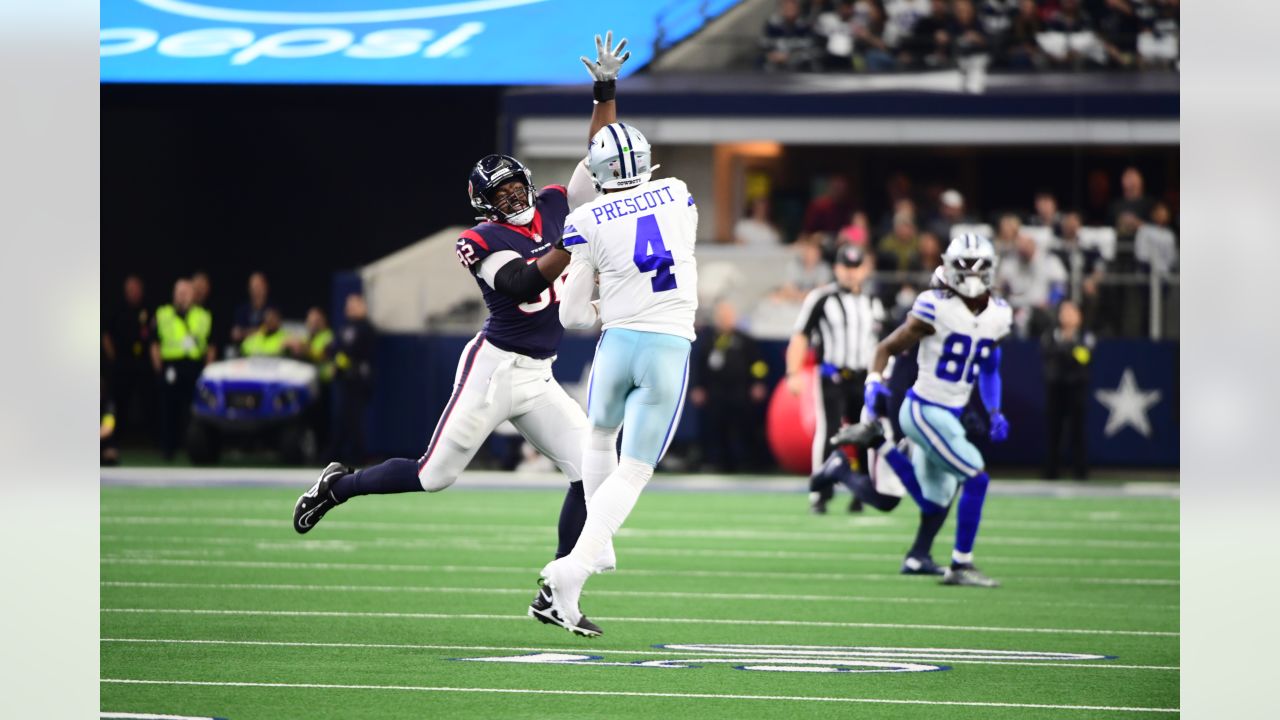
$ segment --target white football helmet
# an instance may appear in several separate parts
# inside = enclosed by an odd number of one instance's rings
[[[976,298],[989,291],[994,284],[997,259],[992,243],[985,237],[971,233],[966,233],[953,238],[942,256],[947,287],[965,297]]]
[[[602,128],[591,140],[588,153],[588,168],[593,176],[597,190],[619,190],[634,187],[648,181],[657,165],[651,166],[651,145],[638,129],[620,122],[616,122]]]

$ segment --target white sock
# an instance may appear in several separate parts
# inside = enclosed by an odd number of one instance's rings
[[[588,505],[588,517],[574,549],[566,558],[581,568],[589,572],[593,570],[597,559],[631,512],[641,492],[654,472],[654,466],[625,456],[616,469],[597,489]]]
[[[952,557],[953,562],[961,564],[972,564],[973,560],[973,552],[962,553],[953,549]]]
[[[595,492],[618,466],[617,440],[618,428],[597,428],[593,426],[590,431],[588,441],[582,464],[583,488],[586,500],[589,504]]]

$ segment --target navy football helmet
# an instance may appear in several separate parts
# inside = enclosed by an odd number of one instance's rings
[[[482,215],[476,219],[507,223],[515,225],[526,225],[533,220],[536,194],[536,187],[532,184],[532,172],[516,159],[505,155],[493,154],[482,158],[472,169],[469,178],[468,189],[471,205]],[[500,193],[498,189],[514,179],[524,185],[524,191],[512,193],[509,189]]]

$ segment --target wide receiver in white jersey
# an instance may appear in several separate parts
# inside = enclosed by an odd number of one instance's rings
[[[588,166],[603,195],[568,215],[563,243],[572,256],[560,306],[561,323],[567,328],[587,328],[600,319],[604,325],[590,377],[587,409],[591,430],[581,469],[589,517],[571,554],[547,565],[542,572],[542,592],[529,609],[532,616],[586,637],[602,634],[600,628],[585,618],[578,607],[581,590],[601,554],[612,550],[612,538],[626,519],[668,447],[679,423],[687,385],[689,357],[697,305],[697,279],[694,252],[697,224],[697,208],[684,182],[674,178],[651,180],[650,144],[635,127],[613,122],[595,134],[588,151]],[[620,461],[616,453],[619,427],[624,426]],[[595,304],[590,299],[598,277],[600,300]]]
[[[945,287],[925,291],[916,300],[905,323],[878,345],[866,383],[865,406],[875,413],[889,394],[881,377],[890,357],[918,344],[918,377],[898,412],[900,425],[912,444],[911,460],[885,440],[877,421],[846,428],[833,441],[863,444],[882,453],[922,511],[921,529],[913,552],[931,545],[959,488],[963,487],[957,510],[957,528],[951,566],[943,572],[943,584],[992,587],[998,585],[973,566],[973,550],[989,480],[982,454],[967,438],[960,417],[976,382],[990,419],[992,441],[1005,441],[1010,426],[1001,413],[1000,342],[1011,331],[1012,311],[1006,302],[990,294],[997,257],[988,238],[966,233],[953,239],[943,255]],[[933,565],[927,554],[915,559]]]

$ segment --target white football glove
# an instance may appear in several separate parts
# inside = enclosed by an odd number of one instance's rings
[[[610,29],[602,42],[600,35],[595,35],[595,42],[597,50],[597,58],[594,63],[584,56],[580,58],[595,81],[599,82],[616,80],[619,74],[621,66],[631,55],[630,51],[620,55],[628,42],[624,37],[611,51],[612,39],[612,33]]]

